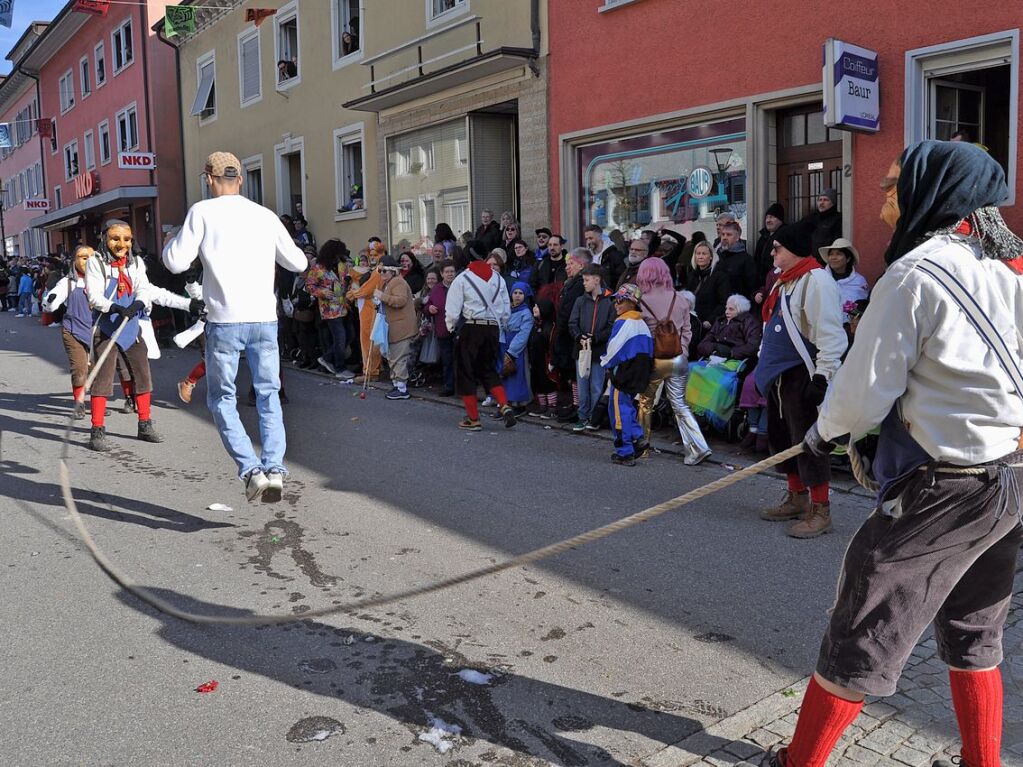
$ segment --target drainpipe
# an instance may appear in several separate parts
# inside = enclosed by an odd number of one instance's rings
[[[182,96],[180,53],[180,48],[163,35],[165,27],[162,23],[158,23],[157,39],[174,50],[175,58],[175,80],[179,110],[181,116],[179,128],[179,139],[182,168],[181,179],[182,206],[187,210],[187,185],[186,162],[183,119],[184,115]]]
[[[148,21],[148,3],[142,3],[140,7],[140,40],[142,49],[142,57],[144,96],[146,106],[147,142],[150,152],[155,153],[156,148],[153,142],[153,120],[151,103],[148,61],[148,41],[141,38],[149,28]],[[154,229],[154,250],[159,252],[161,241],[159,236],[161,232],[160,227],[161,217],[157,214],[159,203],[159,193],[156,200],[150,203],[152,218],[152,225]],[[156,185],[155,170],[149,170],[150,187]]]
[[[530,22],[532,37],[533,56],[530,60],[529,67],[535,78],[540,76],[539,68],[537,62],[540,54],[541,46],[540,7],[540,0],[531,0],[530,9]]]
[[[20,61],[15,65],[15,70],[35,81],[37,108],[37,120],[42,119],[42,105],[40,79],[38,75],[29,72],[23,68]],[[46,168],[44,150],[44,144],[45,140],[40,132],[39,139],[39,143],[42,191],[44,197],[48,197],[47,191]],[[47,250],[49,250],[49,234],[46,235],[47,245]],[[4,242],[4,248],[6,253],[6,242]]]

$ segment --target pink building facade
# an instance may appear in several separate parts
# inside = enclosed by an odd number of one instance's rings
[[[174,49],[159,41],[149,27],[163,15],[167,0],[151,0],[137,4],[112,4],[105,17],[72,11],[70,1],[15,66],[38,80],[40,113],[49,123],[49,136],[42,137],[46,197],[50,200],[49,211],[32,219],[31,225],[48,230],[51,251],[67,250],[80,241],[96,245],[104,221],[118,217],[132,224],[137,244],[151,254],[162,248],[164,225],[182,221],[184,208],[180,126]]]
[[[48,210],[45,194],[43,159],[36,121],[39,115],[37,82],[14,67],[10,74],[0,82],[0,123],[6,123],[9,127],[11,146],[0,148],[0,179],[2,183],[2,221],[3,256],[10,258],[28,257],[33,258],[46,255],[48,249],[45,231],[31,227],[30,221]],[[30,25],[22,37],[6,57],[13,63],[44,33],[47,24],[39,22]]]

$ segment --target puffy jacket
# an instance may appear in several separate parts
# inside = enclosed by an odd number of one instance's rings
[[[740,360],[754,358],[757,354],[762,340],[763,324],[749,312],[744,312],[730,320],[724,317],[718,319],[700,342],[697,348],[698,355],[702,358],[714,355]]]

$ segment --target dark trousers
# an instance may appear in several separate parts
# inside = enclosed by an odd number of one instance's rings
[[[84,386],[89,370],[89,347],[62,326],[62,341],[68,358],[73,388]]]
[[[807,396],[807,389],[810,383],[810,378],[805,367],[800,365],[785,372],[771,385],[767,394],[768,406],[768,438],[772,453],[777,453],[801,443],[810,426],[816,422],[818,409]],[[793,459],[780,463],[780,469],[786,473],[798,473],[801,482],[808,487],[829,482],[831,477],[830,460],[829,456],[817,457],[807,451]]]
[[[454,338],[451,336],[437,338],[442,369],[444,387],[454,391]]]
[[[895,692],[900,673],[921,635],[933,620],[939,657],[953,668],[982,671],[1002,662],[1002,630],[1011,602],[1018,553],[1023,539],[1019,487],[1023,480],[1023,470],[1006,465],[1023,463],[1023,451],[986,465],[990,473],[970,476],[920,470],[912,474],[901,489],[901,515],[894,518],[875,511],[858,530],[846,552],[835,605],[819,656],[816,670],[829,681],[868,695],[885,696]]]
[[[124,351],[118,346],[107,356],[98,372],[90,390],[90,396],[111,397],[114,374],[119,359],[125,364],[132,380],[135,394],[144,394],[152,391],[152,382],[146,344],[140,336],[133,345]],[[94,350],[97,361],[111,342],[109,338],[101,333],[97,339]]]
[[[323,347],[328,349],[324,356],[339,372],[345,367],[347,339],[344,318],[339,317],[332,319],[324,319],[323,322],[329,333],[330,344]]]
[[[454,346],[455,367],[454,372],[456,392],[461,396],[477,395],[477,384],[481,384],[489,391],[502,384],[496,365],[500,351],[499,330],[498,325],[465,324],[459,333]]]

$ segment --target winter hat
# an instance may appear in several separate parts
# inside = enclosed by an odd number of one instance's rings
[[[546,227],[542,227],[535,230],[535,235],[545,234],[549,237],[553,235],[552,230]]]
[[[489,256],[495,258],[498,262],[499,266],[504,267],[508,260],[507,252],[502,248],[498,247],[491,250]]]
[[[773,240],[779,243],[795,255],[802,257],[811,256],[812,246],[810,233],[807,227],[801,224],[789,224],[780,227],[773,235]]]
[[[771,204],[766,211],[765,216],[770,215],[784,222],[785,218],[785,213],[783,205],[777,202]]]
[[[619,287],[613,296],[613,301],[626,300],[638,305],[641,297],[641,290],[637,285],[630,283],[625,283]]]
[[[512,292],[517,290],[522,291],[527,298],[532,297],[533,295],[533,291],[528,283],[519,281],[512,284]]]
[[[837,191],[833,188],[826,188],[821,194],[821,196],[825,196],[829,198],[833,206],[837,208],[838,200],[838,195]]]
[[[393,256],[385,255],[380,260],[379,267],[386,270],[400,271],[400,264]]]

